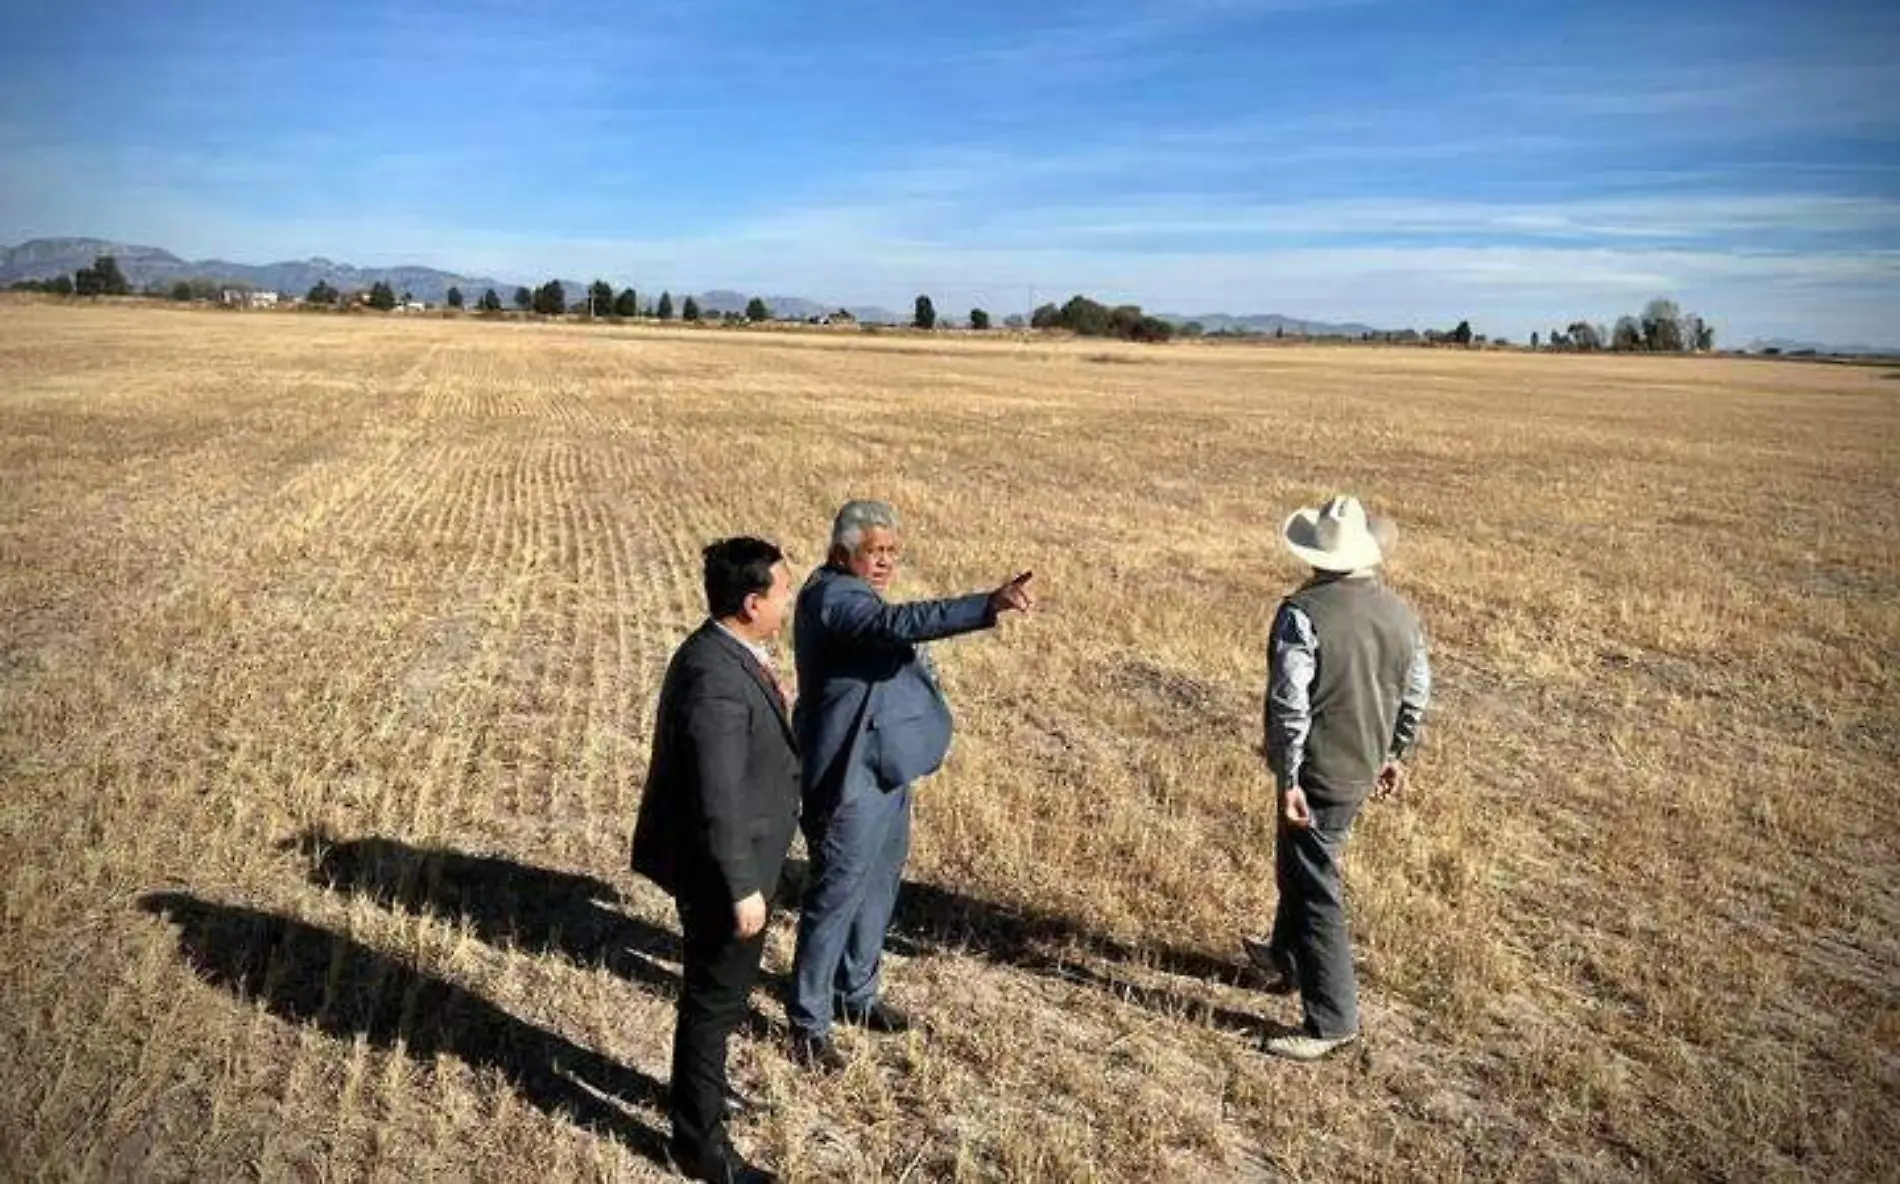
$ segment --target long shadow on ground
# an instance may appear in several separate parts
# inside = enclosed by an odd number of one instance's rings
[[[310,830],[280,844],[310,857],[309,879],[320,885],[369,897],[384,906],[415,914],[431,913],[465,923],[488,944],[515,947],[534,953],[554,953],[580,965],[603,965],[616,974],[665,992],[678,992],[679,974],[659,963],[680,961],[681,943],[676,933],[618,910],[619,894],[611,884],[595,877],[532,866],[504,858],[472,855],[445,848],[419,847],[379,836],[337,842],[320,830]]]
[[[544,1111],[609,1134],[640,1154],[664,1163],[662,1136],[602,1097],[640,1106],[664,1106],[664,1088],[657,1080],[520,1019],[467,990],[332,931],[282,915],[207,901],[182,893],[154,893],[141,898],[141,907],[176,924],[181,955],[202,978],[295,1024],[310,1024],[341,1040],[363,1037],[380,1049],[398,1048],[426,1066],[439,1054],[453,1055],[476,1069],[493,1067],[511,1080],[524,1099]]]
[[[313,830],[284,843],[310,857],[312,882],[370,897],[390,907],[464,921],[485,941],[560,955],[580,965],[601,965],[623,977],[672,994],[679,988],[678,973],[657,961],[677,962],[681,953],[677,934],[619,911],[619,892],[603,879],[443,848],[423,848],[379,836],[340,841]],[[1281,1026],[1259,1015],[1219,1005],[1154,977],[1158,974],[1234,986],[1258,985],[1259,976],[1244,963],[1177,946],[1130,943],[1098,933],[1056,914],[992,902],[934,884],[911,881],[902,887],[887,947],[911,956],[954,951],[1105,993],[1158,1014],[1248,1035],[1276,1033]],[[780,907],[796,910],[809,872],[805,860],[788,859],[777,897]],[[754,1008],[748,1026],[757,1035],[773,1035],[777,1029]],[[783,976],[767,976],[766,987],[781,993],[787,988]]]
[[[1224,1007],[1151,978],[1153,973],[1236,986],[1258,986],[1261,976],[1238,960],[1223,960],[1197,950],[1165,945],[1136,945],[1092,931],[1065,917],[1033,909],[1006,906],[933,884],[909,881],[902,885],[886,947],[909,956],[958,951],[1065,983],[1093,988],[1157,1014],[1248,1035],[1275,1035],[1290,1029],[1259,1015]],[[810,871],[804,861],[790,860],[781,883],[779,899],[795,907]]]
[[[679,972],[661,962],[680,963],[682,944],[678,933],[622,912],[620,893],[607,881],[588,875],[554,870],[495,856],[477,856],[447,848],[418,846],[376,836],[340,841],[319,830],[309,830],[279,845],[299,851],[311,860],[309,879],[318,885],[362,895],[388,907],[413,914],[431,914],[464,924],[487,943],[558,955],[580,966],[598,966],[661,994],[677,996],[681,982]],[[755,1008],[748,1012],[748,1027],[756,1036],[777,1034],[770,1020]],[[767,974],[765,983],[782,985],[782,980]]]

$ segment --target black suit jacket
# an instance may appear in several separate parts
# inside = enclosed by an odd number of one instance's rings
[[[796,826],[800,797],[800,766],[793,730],[770,678],[743,644],[709,621],[682,643],[670,662],[661,691],[650,766],[632,842],[632,867],[675,897],[732,903],[757,892],[772,896]]]

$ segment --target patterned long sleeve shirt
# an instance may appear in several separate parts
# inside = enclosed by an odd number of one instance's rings
[[[1266,756],[1278,789],[1283,791],[1297,783],[1312,722],[1310,691],[1317,671],[1318,639],[1309,616],[1295,605],[1283,605],[1275,621],[1269,648],[1269,680],[1264,712]],[[1386,756],[1393,760],[1402,759],[1415,745],[1423,717],[1429,703],[1432,684],[1427,645],[1422,633],[1410,662],[1394,731]]]

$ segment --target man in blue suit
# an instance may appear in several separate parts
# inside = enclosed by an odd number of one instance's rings
[[[951,715],[924,643],[992,627],[1003,611],[1027,611],[1034,605],[1027,571],[994,591],[895,605],[884,600],[902,555],[899,521],[892,507],[876,501],[850,501],[836,514],[827,563],[811,574],[799,595],[793,624],[799,694],[793,721],[802,757],[802,823],[811,863],[797,937],[788,1016],[794,1028],[794,1052],[808,1066],[830,1070],[844,1064],[831,1035],[834,1019],[882,1032],[904,1032],[909,1017],[879,995],[881,953],[908,851],[914,781],[939,769],[950,747]]]

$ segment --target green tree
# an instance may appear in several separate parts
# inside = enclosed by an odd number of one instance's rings
[[[937,315],[930,297],[926,295],[918,295],[915,301],[914,309],[913,328],[929,330],[936,328]]]
[[[73,294],[84,297],[95,297],[103,294],[103,283],[93,267],[84,267],[75,272],[72,281]]]
[[[674,305],[669,291],[663,291],[657,306],[657,316],[663,321],[668,321],[672,319],[674,314]]]
[[[1461,320],[1448,336],[1447,340],[1459,345],[1468,347],[1472,343],[1473,331],[1468,320]]]
[[[620,292],[614,299],[612,307],[614,315],[625,318],[632,318],[638,315],[639,309],[637,293],[633,288],[629,287]]]
[[[1175,327],[1170,323],[1158,317],[1144,314],[1137,321],[1132,331],[1131,339],[1142,342],[1163,343],[1170,341],[1176,332]]]
[[[980,308],[971,308],[969,316],[970,327],[974,330],[983,331],[991,329],[991,320],[987,311]]]
[[[190,302],[192,298],[192,290],[188,281],[180,279],[171,286],[169,295],[171,300],[178,302]]]
[[[696,298],[688,294],[684,299],[682,307],[682,319],[687,322],[698,322],[701,318],[701,310]]]
[[[1061,310],[1053,303],[1047,303],[1036,308],[1032,313],[1030,320],[1030,327],[1034,329],[1050,329],[1062,327]]]
[[[374,282],[370,291],[369,302],[370,307],[384,311],[388,311],[394,308],[397,302],[396,294],[391,286],[386,281],[379,281]]]
[[[522,286],[516,288],[513,294],[512,300],[517,309],[525,312],[531,308],[533,301],[533,295],[527,287]]]
[[[761,298],[754,296],[748,301],[744,315],[747,320],[753,322],[761,322],[770,319],[770,311],[765,303]]]
[[[113,255],[101,255],[96,258],[92,269],[99,287],[98,294],[112,296],[123,296],[129,294],[130,286]]]
[[[47,281],[44,288],[47,293],[63,296],[70,296],[75,294],[76,290],[73,277],[62,274]]]
[[[588,311],[590,316],[606,316],[614,309],[615,297],[612,286],[602,279],[597,279],[588,288]]]
[[[305,298],[307,303],[321,305],[333,305],[339,302],[340,296],[339,291],[325,280],[321,279],[308,290]]]
[[[458,286],[452,286],[446,291],[445,300],[448,307],[459,310],[464,308],[464,295]]]
[[[1125,340],[1140,342],[1166,342],[1172,338],[1174,331],[1173,325],[1158,318],[1145,314],[1138,305],[1122,305],[1108,311],[1107,335]]]
[[[1644,348],[1644,338],[1641,325],[1635,317],[1627,315],[1618,318],[1612,331],[1610,348],[1617,352],[1630,352],[1639,351]]]
[[[1538,350],[1540,345],[1540,335],[1538,331],[1533,331],[1530,336],[1530,348],[1534,351]]]
[[[1082,336],[1105,336],[1109,335],[1110,311],[1107,307],[1077,293],[1061,307],[1060,320],[1063,326]]]
[[[1678,305],[1672,300],[1657,298],[1647,303],[1640,317],[1640,323],[1645,349],[1658,352],[1681,352],[1688,346],[1688,335],[1684,329],[1684,317]]]
[[[501,311],[502,305],[501,299],[493,288],[487,288],[479,299],[477,308],[483,313],[497,313]]]
[[[556,316],[566,315],[566,296],[564,286],[557,280],[550,280],[535,291],[533,299],[533,310],[543,315]]]

